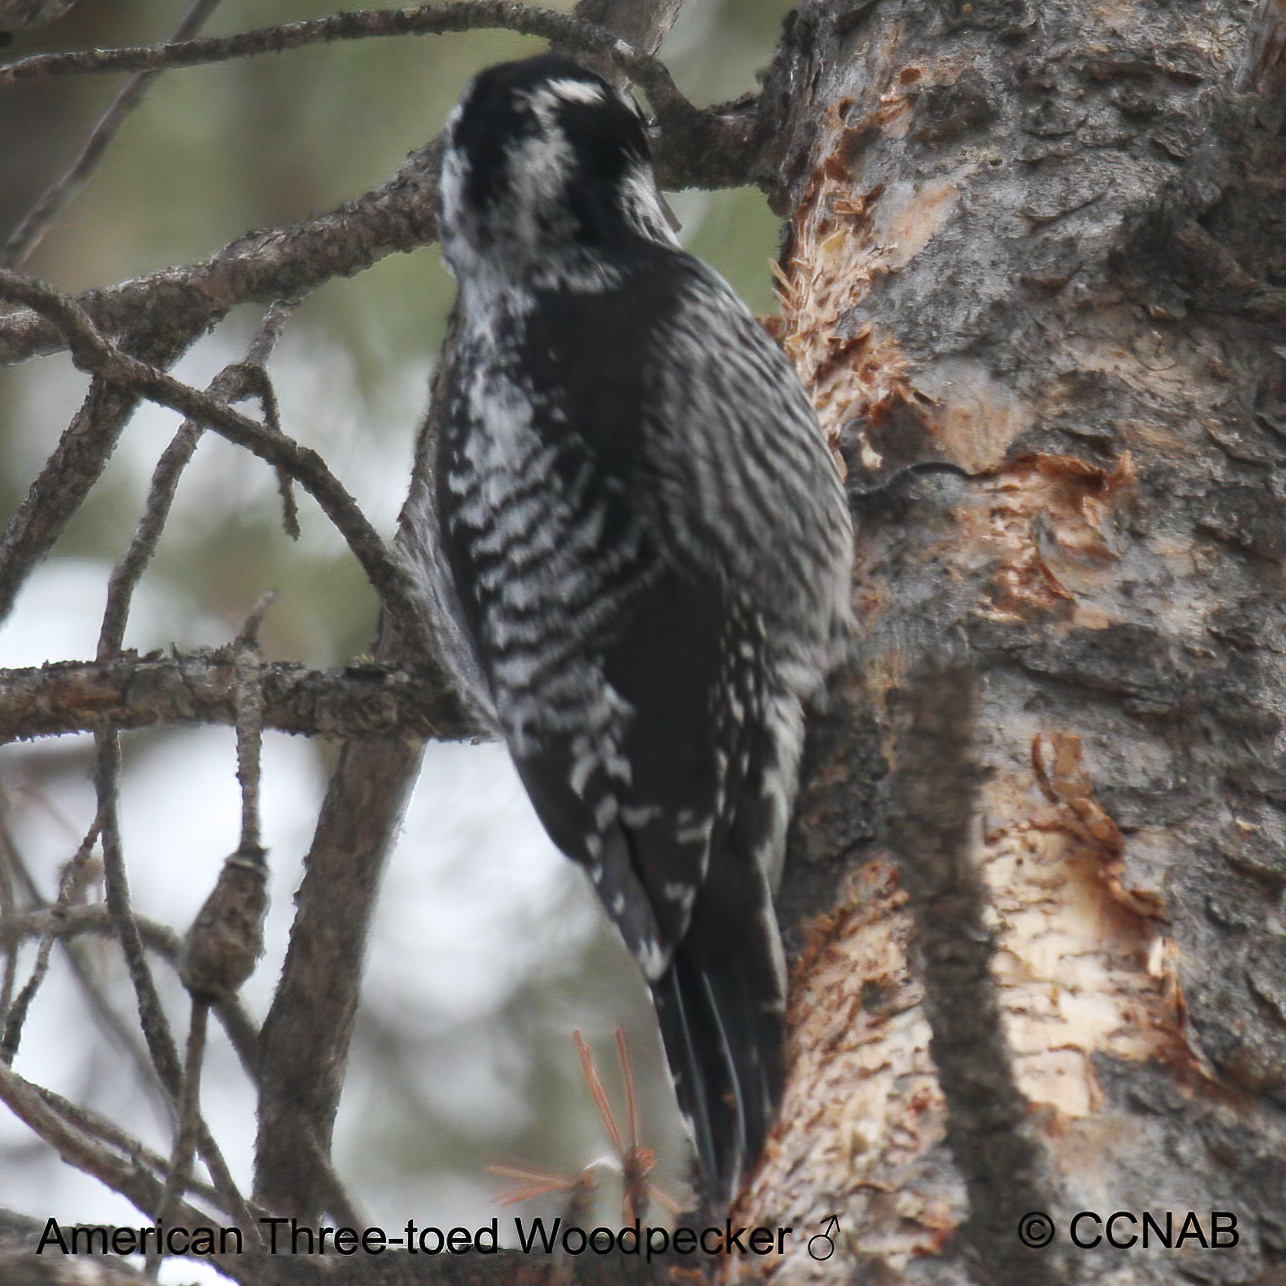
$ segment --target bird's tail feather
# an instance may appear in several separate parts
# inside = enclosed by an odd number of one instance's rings
[[[695,935],[689,935],[667,971],[652,987],[663,1040],[680,1107],[692,1133],[705,1182],[713,1201],[725,1205],[738,1189],[744,1168],[757,1158],[779,1102],[783,1076],[783,1017],[778,1007],[766,1008],[751,998],[767,994],[762,986],[754,986],[732,960],[706,961],[695,956],[689,945]]]

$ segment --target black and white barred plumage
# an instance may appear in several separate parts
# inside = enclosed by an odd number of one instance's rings
[[[758,1152],[781,1093],[784,965],[770,894],[780,874],[797,779],[805,703],[818,692],[848,633],[852,529],[844,497],[809,403],[787,362],[719,276],[677,247],[654,183],[645,131],[635,108],[602,80],[555,55],[485,70],[470,87],[450,120],[442,175],[443,251],[460,284],[460,333],[449,370],[447,419],[418,536],[426,593],[448,617],[447,642],[478,706],[503,734],[539,817],[559,848],[582,865],[649,981],[676,1087],[713,1196],[726,1199]]]

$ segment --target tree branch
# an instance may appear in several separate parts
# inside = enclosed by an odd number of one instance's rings
[[[82,950],[80,942],[64,937],[61,941],[68,962],[94,1021],[105,1035],[134,1064],[140,1083],[163,1099],[164,1092],[153,1068],[146,1048],[126,1019],[117,1009],[99,981],[91,954]],[[4,849],[2,856],[23,887],[30,906],[35,907],[58,906],[57,902],[47,903],[13,843],[12,837],[0,823],[0,843]],[[115,926],[107,915],[108,935],[115,937]],[[98,835],[99,823],[97,816],[91,828],[93,834]]]
[[[24,1023],[32,1001],[46,978],[56,934],[43,934],[30,976],[11,1006],[5,996],[0,1012],[3,1017],[3,1032],[0,1036],[0,1062],[11,1065],[20,1041]],[[61,875],[58,895],[54,905],[58,913],[69,909],[70,900],[82,894],[90,855],[99,837],[99,826],[95,820]],[[0,941],[5,944],[8,964],[11,968],[17,961],[17,935],[12,926],[17,910],[11,905],[0,908]],[[12,856],[7,834],[4,838],[5,858]],[[6,868],[12,863],[4,861]]]
[[[28,669],[0,670],[0,743],[93,730],[104,718],[122,729],[198,724],[235,724],[235,671],[233,659],[220,650],[160,657],[126,654],[107,662],[66,661]],[[261,674],[265,727],[293,734],[345,739],[397,736],[441,740],[464,740],[485,737],[487,732],[463,716],[454,693],[441,685],[436,670],[372,662],[354,664],[341,671],[318,671],[293,662],[264,663]]]
[[[643,88],[661,117],[701,113],[680,94],[666,66],[593,21],[507,0],[454,0],[450,3],[407,9],[348,12],[220,37],[208,37],[156,45],[35,55],[0,67],[0,85],[31,79],[128,71],[136,73],[207,64],[334,41],[500,28],[543,38],[600,58]],[[651,42],[673,18],[682,0],[672,0],[667,4],[654,3],[630,29]],[[594,17],[620,18],[610,5],[599,5]]]
[[[0,85],[59,76],[130,72],[148,72],[207,64],[343,40],[459,32],[480,29],[504,29],[564,43],[611,59],[632,75],[649,59],[600,27],[565,14],[506,0],[453,0],[449,3],[402,9],[345,12],[221,37],[210,37],[155,45],[34,55],[0,67]]]
[[[262,1206],[310,1220],[332,1205],[320,1160],[329,1160],[332,1133],[357,1006],[369,923],[384,865],[418,773],[422,748],[399,738],[346,743],[327,791],[296,899],[298,908],[280,982],[261,1034],[259,1130],[256,1148],[255,1198]]]
[[[118,802],[121,761],[118,731],[107,723],[95,733],[97,759],[94,777],[101,833],[106,901],[136,994],[139,1017],[152,1062],[176,1113],[182,1100],[182,1071],[173,1037],[143,950],[143,943],[132,909],[118,822]],[[215,1141],[203,1122],[198,1122],[198,1142],[203,1161],[237,1223],[250,1238],[258,1234],[255,1224]],[[149,1208],[158,1212],[164,1204],[164,1196]]]
[[[612,33],[624,40],[634,48],[646,54],[654,54],[678,16],[684,0],[579,0],[573,12],[576,18]]]

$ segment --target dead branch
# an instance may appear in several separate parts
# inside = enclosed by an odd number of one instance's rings
[[[123,729],[199,724],[234,725],[234,662],[222,651],[202,651],[165,657],[124,654],[105,663],[68,661],[28,669],[0,670],[0,743],[92,730],[104,718]],[[487,734],[461,712],[454,694],[440,685],[435,670],[364,661],[337,671],[314,670],[293,662],[264,663],[261,673],[265,726],[281,732],[346,740],[397,735],[440,740],[475,739]]]

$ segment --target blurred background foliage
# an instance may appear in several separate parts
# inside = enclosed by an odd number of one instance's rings
[[[497,747],[430,747],[435,782],[423,785],[390,875],[397,902],[376,942],[341,1125],[340,1173],[351,1170],[361,1199],[398,1212],[428,1177],[453,1218],[490,1218],[483,1162],[503,1152],[574,1171],[604,1146],[569,1037],[577,1023],[594,1033],[612,1084],[611,1028],[627,1023],[659,1143],[672,1181],[683,1156],[645,992],[573,869],[549,850]],[[383,181],[409,151],[436,133],[469,77],[485,64],[538,51],[538,42],[502,32],[348,42],[166,74],[152,83],[83,192],[44,239],[24,268],[73,292],[205,257],[241,233],[332,207]],[[266,656],[339,666],[370,646],[376,602],[341,542],[305,498],[298,544],[281,532],[274,477],[258,461],[207,434],[180,488],[173,515],[139,597],[126,643],[141,650],[224,643],[265,588],[279,591],[263,632]],[[392,532],[408,475],[413,435],[454,288],[433,246],[320,289],[301,306],[270,366],[288,434],[320,451],[382,531]],[[93,656],[108,570],[130,539],[155,461],[177,425],[170,414],[146,407],[133,420],[102,481],[0,631],[0,666]],[[230,738],[208,730],[128,737],[133,885],[167,887],[144,858],[184,868],[148,911],[183,928],[236,836]],[[120,84],[120,77],[86,77],[0,87],[0,241],[65,167]],[[9,796],[7,825],[46,896],[92,810],[83,740],[3,750],[0,767]],[[754,89],[754,72],[769,61],[787,0],[689,0],[662,53],[688,97],[704,105]],[[0,370],[0,504],[8,514],[19,502],[82,398],[86,381],[62,355]],[[674,196],[688,247],[719,269],[757,312],[774,310],[768,268],[779,227],[756,190]],[[268,741],[286,809],[271,840],[278,858],[274,945],[250,989],[262,1017],[284,946],[289,904],[333,748]],[[15,35],[4,61],[40,51],[157,42],[177,25],[185,0],[82,0],[60,21]],[[242,307],[183,360],[175,373],[198,386],[240,356],[263,310]],[[225,0],[204,30],[215,35],[321,15],[337,7],[314,0]],[[490,967],[465,947],[497,932],[538,946],[513,957],[464,1009],[452,1004]],[[248,1166],[247,1101],[230,1055],[213,1054],[225,1071],[231,1150]],[[0,1172],[53,1175],[47,1159],[15,1130],[0,1127]],[[83,1051],[58,1086],[76,1093],[111,1057]],[[23,1043],[26,1054],[66,1024],[57,1011]],[[117,1109],[141,1113],[140,1100],[122,1087],[104,1092]],[[80,1004],[70,983],[47,991],[48,1006]],[[509,880],[515,859],[544,874]],[[121,1012],[133,1010],[123,978],[115,979]],[[415,953],[433,925],[437,952]],[[83,1192],[68,1218],[90,1219]]]

